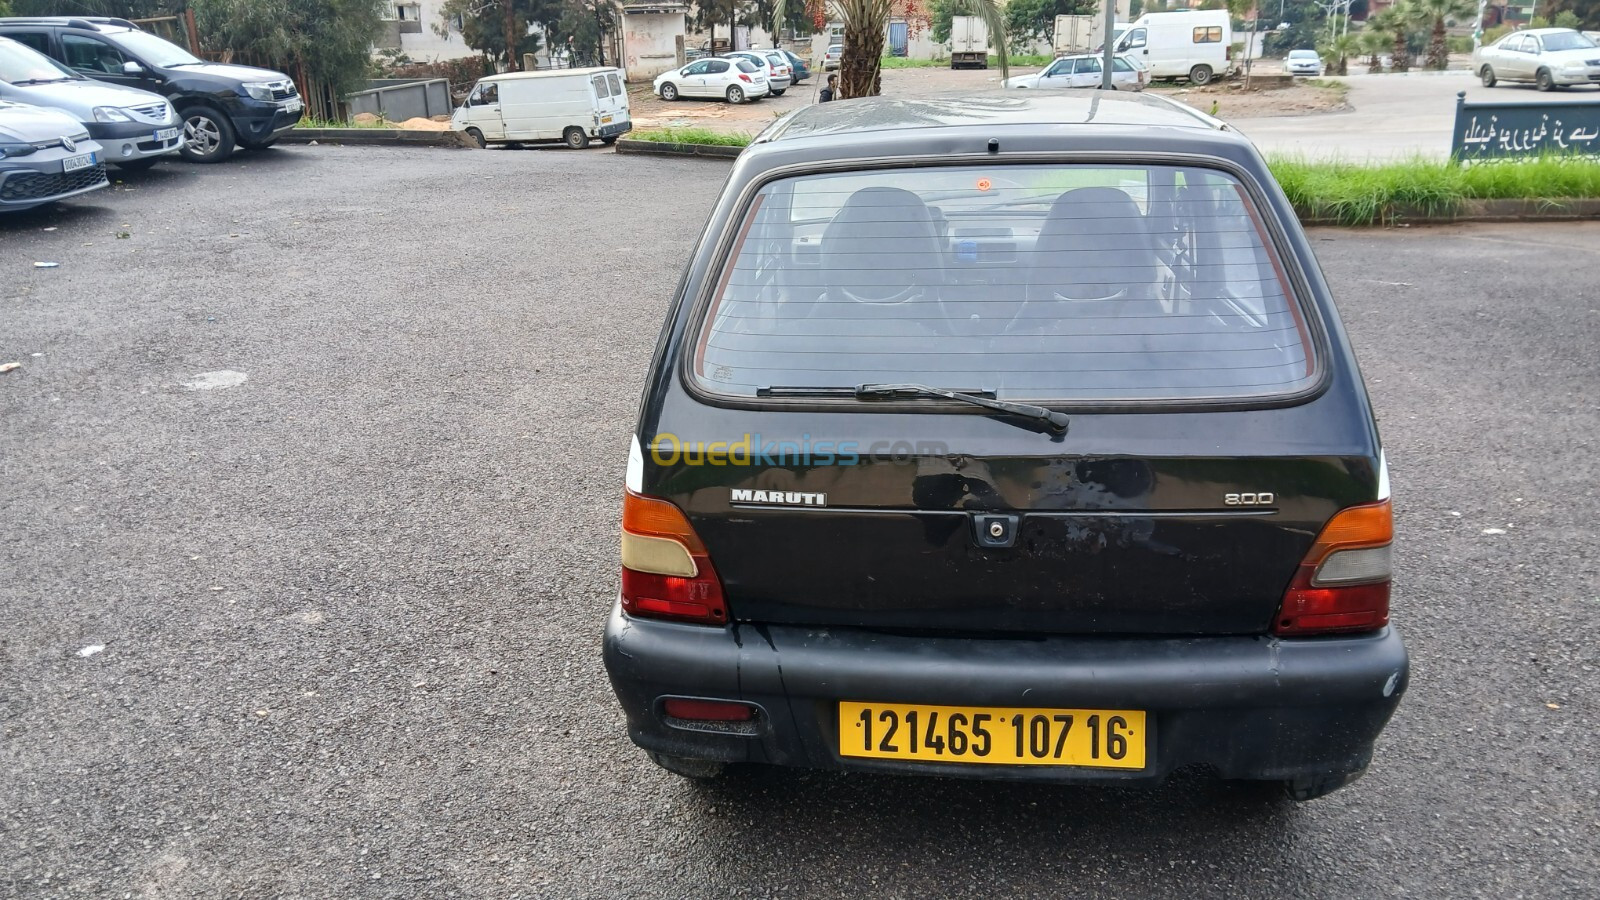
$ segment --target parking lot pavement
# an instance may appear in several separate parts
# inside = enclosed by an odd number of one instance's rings
[[[1465,92],[1469,102],[1507,102],[1520,104],[1593,102],[1600,94],[1586,89],[1541,94],[1530,85],[1503,84],[1495,89],[1484,88],[1469,71],[1417,72],[1402,74],[1354,75],[1339,80],[1349,84],[1348,111],[1308,115],[1240,118],[1222,115],[1266,153],[1303,156],[1314,159],[1339,158],[1354,161],[1398,159],[1414,157],[1442,158],[1449,155],[1458,93]]]
[[[22,361],[0,386],[0,896],[214,897],[795,896],[1577,897],[1600,893],[1600,671],[1595,435],[1600,429],[1600,286],[1584,276],[1600,259],[1600,225],[1317,232],[1314,238],[1368,376],[1392,467],[1398,521],[1396,618],[1413,650],[1413,684],[1364,781],[1303,807],[1189,776],[1148,792],[746,771],[715,787],[693,787],[653,767],[629,744],[600,663],[599,633],[615,592],[617,519],[625,452],[644,370],[680,266],[726,174],[722,164],[573,152],[309,148],[254,153],[215,167],[168,166],[52,212],[0,218],[0,361]],[[186,389],[198,375],[226,370],[248,377],[232,388]]]

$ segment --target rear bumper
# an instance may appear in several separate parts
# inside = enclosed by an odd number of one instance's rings
[[[618,136],[630,132],[632,128],[631,120],[626,120],[621,122],[616,122],[599,126],[599,127],[592,129],[592,135],[603,138]]]
[[[893,635],[864,631],[738,624],[719,629],[628,618],[616,607],[605,630],[604,659],[635,744],[663,754],[723,761],[987,778],[1063,781],[1157,781],[1181,766],[1206,765],[1224,778],[1267,779],[1359,774],[1368,764],[1374,743],[1406,689],[1408,665],[1405,647],[1393,628],[1368,636],[1291,640],[1264,637],[971,639]],[[948,764],[844,758],[838,754],[836,705],[839,700],[1006,707],[1141,709],[1149,712],[1151,738],[1144,770]],[[762,710],[749,734],[698,730],[667,721],[659,712],[661,697],[673,695],[746,701]]]

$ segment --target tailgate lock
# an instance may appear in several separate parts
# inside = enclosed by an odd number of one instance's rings
[[[982,548],[1009,548],[1014,545],[1018,528],[1019,516],[1012,514],[974,514],[973,519],[976,542]]]

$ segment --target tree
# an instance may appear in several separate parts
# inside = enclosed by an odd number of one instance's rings
[[[1426,58],[1427,68],[1443,71],[1447,68],[1449,51],[1446,30],[1447,20],[1476,14],[1477,4],[1474,0],[1413,0],[1420,15],[1432,20],[1431,36]]]
[[[553,46],[569,46],[573,56],[572,65],[606,65],[604,45],[606,33],[616,28],[615,7],[607,0],[565,0],[559,7],[559,18],[543,26]]]
[[[1409,46],[1410,32],[1416,15],[1411,0],[1400,0],[1369,20],[1369,26],[1383,33],[1389,38],[1391,46],[1391,70],[1398,72],[1409,71],[1411,60]]]
[[[368,73],[372,42],[379,29],[384,0],[188,0],[188,7],[194,11],[202,45],[210,49],[239,51],[300,68],[306,75],[333,86],[341,92],[351,89]]]
[[[1343,76],[1348,74],[1348,59],[1359,51],[1360,42],[1358,36],[1346,33],[1335,38],[1321,47],[1319,52],[1326,66],[1327,74]]]
[[[1374,28],[1368,28],[1357,34],[1359,51],[1368,55],[1367,65],[1370,73],[1376,73],[1381,68],[1381,54],[1391,46],[1390,38],[1383,32]]]
[[[893,16],[915,21],[926,21],[928,16],[919,0],[829,0],[825,12],[843,23],[844,31],[839,67],[838,98],[845,99],[877,95],[881,93],[881,62],[888,22]],[[983,19],[1000,60],[1002,79],[1009,75],[1005,31],[1006,24],[1001,0],[950,0],[952,13],[976,15]],[[777,17],[782,18],[787,5],[798,0],[777,0]]]
[[[1096,13],[1099,8],[1098,0],[1008,0],[1005,6],[1006,34],[1012,44],[1024,44],[1040,40],[1053,44],[1056,17],[1060,15],[1087,15]]]
[[[521,68],[523,54],[539,52],[540,38],[530,28],[536,23],[547,26],[561,19],[561,10],[558,4],[541,0],[446,0],[439,8],[439,20],[433,24],[433,33],[441,37],[449,37],[452,24],[460,23],[462,43],[484,55],[500,72],[514,72]]]
[[[150,18],[182,12],[186,5],[185,0],[0,0],[0,15],[35,16],[66,15],[89,15],[108,16],[135,19]]]

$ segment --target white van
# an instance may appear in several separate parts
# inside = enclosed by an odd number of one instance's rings
[[[500,74],[479,79],[463,105],[452,115],[452,129],[468,134],[481,148],[491,143],[561,140],[577,150],[587,147],[593,137],[609,144],[631,129],[628,99],[620,70],[609,66]]]
[[[1152,78],[1187,78],[1196,85],[1207,84],[1216,76],[1232,70],[1232,37],[1230,16],[1226,10],[1194,10],[1178,12],[1146,13],[1130,25],[1118,25],[1115,30],[1117,55],[1133,55],[1147,64]]]

